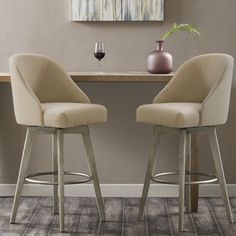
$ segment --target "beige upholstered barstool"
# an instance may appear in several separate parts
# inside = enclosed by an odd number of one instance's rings
[[[64,231],[64,184],[74,184],[87,182],[92,180],[95,190],[101,220],[105,220],[105,216],[103,200],[101,194],[93,152],[88,125],[99,123],[106,122],[107,118],[107,112],[105,107],[100,105],[91,104],[89,99],[65,72],[61,65],[49,58],[41,55],[27,54],[17,54],[10,58],[10,70],[15,114],[17,123],[28,127],[22,157],[15,195],[11,217],[11,223],[15,222],[17,210],[25,179],[30,182],[44,184],[50,184],[54,186],[54,213],[57,213],[58,197],[59,196],[60,231]],[[63,148],[63,135],[67,133],[81,133],[87,154],[88,162],[90,169],[90,175],[81,173],[64,171]],[[52,134],[53,151],[52,155],[53,159],[53,171],[26,175],[33,139],[36,134]],[[75,175],[83,178],[79,181],[64,181],[64,175]],[[34,178],[43,175],[53,175],[53,181],[40,181]]]
[[[137,108],[137,121],[154,125],[154,138],[149,160],[140,204],[139,215],[139,219],[142,219],[145,205],[151,180],[161,183],[167,183],[172,184],[174,183],[163,180],[163,176],[179,174],[179,181],[175,184],[179,184],[179,231],[183,231],[185,189],[185,185],[207,183],[219,181],[224,201],[229,222],[232,222],[232,214],[230,206],[219,146],[216,131],[216,126],[225,124],[227,120],[229,105],[234,61],[231,56],[223,54],[207,54],[192,58],[183,64],[176,73],[173,78],[154,100],[152,104],[143,105]],[[218,175],[211,175],[190,172],[191,160],[191,134],[201,132],[207,134],[209,138],[217,174]],[[167,132],[172,132],[179,135],[179,172],[172,172],[154,174],[154,169],[158,147],[161,135]],[[191,175],[197,175],[197,174],[210,177],[208,180],[200,181],[191,181]],[[186,161],[188,161],[188,168],[186,168]]]

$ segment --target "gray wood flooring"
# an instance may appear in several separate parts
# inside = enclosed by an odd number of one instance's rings
[[[58,230],[59,228],[59,220],[57,215],[53,215],[52,210],[52,197],[22,197],[20,207],[17,215],[16,224],[9,224],[10,215],[13,199],[12,197],[0,198],[0,236],[15,236],[22,235],[43,236],[47,235],[60,236],[64,235],[68,236],[75,235],[73,236],[113,235],[148,236],[165,235],[187,235],[185,236],[199,235],[204,236],[217,235],[236,236],[236,223],[232,224],[228,223],[222,200],[221,198],[199,198],[199,213],[185,214],[185,232],[180,234],[177,230],[178,226],[178,198],[149,198],[147,205],[144,220],[138,223],[137,218],[139,202],[139,198],[105,198],[105,203],[107,222],[99,222],[99,216],[96,204],[95,198],[83,198],[69,197],[65,199],[65,225],[66,233],[60,234]],[[230,201],[235,213],[236,207],[236,198],[231,198]]]

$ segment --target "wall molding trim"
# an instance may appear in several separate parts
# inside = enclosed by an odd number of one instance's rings
[[[102,193],[104,197],[140,197],[142,190],[142,184],[101,184]],[[149,197],[178,197],[178,186],[161,184],[151,184],[149,193]],[[94,197],[95,195],[92,184],[84,184],[80,185],[73,185],[65,187],[65,196],[91,197]],[[23,196],[52,196],[52,186],[41,185],[31,184],[25,184],[23,191]],[[220,188],[218,184],[208,184],[200,186],[200,197],[214,197],[221,196]],[[15,191],[15,184],[0,184],[0,196],[13,196]],[[236,184],[228,184],[229,197],[236,197]]]

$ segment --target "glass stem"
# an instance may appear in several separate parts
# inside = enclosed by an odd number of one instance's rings
[[[101,72],[101,61],[99,59],[99,72]]]

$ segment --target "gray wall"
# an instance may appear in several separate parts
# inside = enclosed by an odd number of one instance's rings
[[[62,62],[69,71],[76,71],[97,70],[97,63],[93,56],[94,43],[101,40],[105,43],[107,54],[102,64],[104,70],[145,70],[145,61],[149,52],[155,48],[155,41],[175,22],[192,23],[198,26],[202,33],[201,37],[192,37],[183,33],[176,35],[167,41],[165,47],[174,57],[175,70],[186,59],[199,54],[211,52],[221,52],[228,53],[236,57],[235,11],[236,7],[236,0],[165,0],[165,22],[154,23],[72,23],[69,16],[70,6],[70,0],[0,0],[0,71],[8,71],[8,58],[13,54],[19,52],[30,52],[46,54],[55,58]],[[152,126],[135,123],[135,110],[138,105],[151,102],[156,93],[160,91],[164,84],[148,83],[81,83],[80,87],[90,96],[93,102],[103,104],[107,107],[109,120],[107,124],[92,127],[92,135],[100,179],[102,183],[142,183],[144,176],[152,135]],[[15,183],[18,170],[25,132],[25,128],[16,125],[13,111],[10,84],[0,84],[0,183]],[[229,183],[236,183],[235,161],[236,119],[236,94],[235,89],[236,85],[234,80],[229,119],[227,125],[219,128],[219,137],[221,144],[227,179]],[[84,150],[79,136],[69,135],[65,139],[65,160],[67,169],[78,170],[87,169]],[[40,136],[35,141],[30,171],[50,169],[50,137]],[[161,144],[159,170],[177,169],[177,138],[173,136],[166,136]],[[207,138],[201,137],[201,167],[203,171],[213,171]]]

